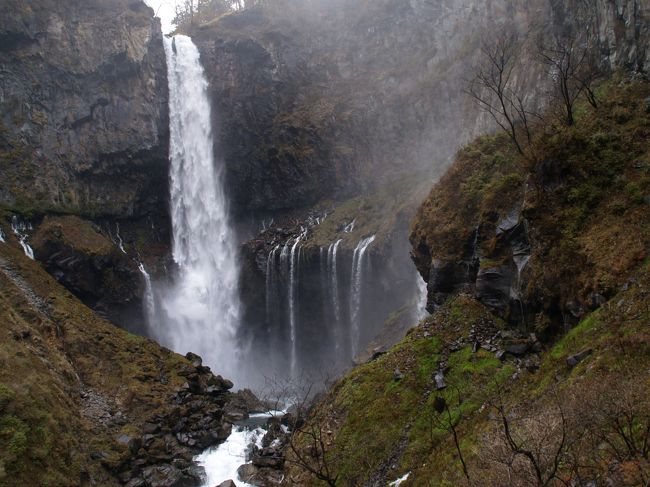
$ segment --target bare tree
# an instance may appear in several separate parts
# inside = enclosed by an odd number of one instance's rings
[[[490,114],[500,128],[507,133],[519,152],[523,153],[524,143],[529,144],[531,140],[530,123],[531,117],[535,116],[534,112],[527,108],[524,95],[515,88],[513,81],[513,72],[516,66],[519,50],[517,37],[513,34],[505,34],[500,36],[492,43],[484,44],[481,50],[482,62],[474,77],[468,84],[466,93],[473,98],[480,108]]]
[[[433,426],[436,425],[437,427],[451,432],[453,437],[454,444],[459,457],[464,475],[469,483],[471,481],[467,465],[463,456],[457,431],[455,422],[453,419],[449,405],[445,398],[441,396],[439,396],[434,399],[433,410],[430,417],[431,421],[430,426],[430,437],[433,448]],[[456,389],[458,396],[458,400],[459,412],[461,402],[459,389]],[[446,418],[443,418],[443,413],[445,413]],[[456,420],[460,422],[460,417]]]
[[[595,75],[590,58],[589,46],[585,43],[579,41],[575,35],[570,33],[560,36],[556,36],[550,45],[540,39],[539,46],[539,54],[543,62],[547,67],[554,86],[555,95],[559,100],[563,108],[563,117],[567,126],[575,125],[575,105],[580,95],[586,92],[587,98],[592,105],[597,106],[597,102],[593,87]]]
[[[314,393],[315,385],[329,383],[329,378],[321,377],[319,381],[303,376],[298,379],[291,380],[281,379],[266,379],[266,392],[262,395],[264,402],[279,410],[285,406],[288,410],[286,416],[289,433],[286,437],[285,447],[290,453],[284,457],[286,461],[295,465],[332,487],[336,487],[339,477],[335,468],[338,456],[333,453],[330,442],[328,424],[331,420],[327,413],[314,404],[318,396]]]

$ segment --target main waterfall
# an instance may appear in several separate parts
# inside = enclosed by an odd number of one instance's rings
[[[239,318],[238,275],[236,243],[228,218],[227,203],[224,193],[223,170],[213,156],[213,143],[208,85],[199,57],[199,51],[188,36],[176,36],[164,41],[168,70],[170,127],[170,185],[171,221],[173,233],[173,257],[178,271],[169,287],[158,289],[155,314],[151,324],[152,332],[162,343],[176,351],[184,353],[190,351],[197,353],[218,373],[238,381],[242,379],[236,335]]]

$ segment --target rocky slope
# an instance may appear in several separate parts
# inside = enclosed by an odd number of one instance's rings
[[[0,113],[0,216],[7,232],[14,217],[31,225],[36,259],[72,292],[116,323],[143,332],[140,310],[140,278],[137,261],[145,259],[150,270],[165,253],[168,237],[167,181],[168,123],[166,67],[159,22],[153,18],[153,11],[142,2],[119,0],[92,2],[32,0],[9,2],[0,21]],[[58,218],[62,214],[73,214],[80,218]]]
[[[650,473],[645,446],[650,407],[645,391],[650,383],[648,372],[648,266],[650,251],[650,187],[648,129],[650,84],[643,77],[626,74],[613,79],[599,88],[600,108],[581,107],[576,126],[539,126],[532,148],[522,157],[500,136],[484,136],[463,149],[449,171],[434,188],[414,220],[412,238],[415,262],[429,284],[429,306],[435,313],[387,353],[353,370],[335,385],[318,404],[294,441],[285,483],[320,485],[313,474],[318,471],[339,485],[383,485],[404,476],[403,485],[517,485],[592,482],[596,485],[644,486]],[[616,427],[624,417],[628,427]]]
[[[10,235],[0,246],[0,315],[2,339],[0,347],[0,483],[7,486],[32,485],[70,486],[93,485],[166,486],[197,485],[203,473],[192,461],[193,454],[228,437],[231,426],[224,410],[232,383],[212,374],[196,355],[179,356],[149,340],[122,331],[98,316],[62,287],[36,263],[24,255],[15,237]]]

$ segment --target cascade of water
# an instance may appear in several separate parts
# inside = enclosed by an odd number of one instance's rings
[[[1,227],[0,228],[0,242],[5,243],[5,235]]]
[[[415,275],[417,284],[417,288],[418,292],[417,297],[417,309],[416,311],[417,315],[416,317],[418,321],[422,320],[429,314],[426,308],[427,304],[428,294],[427,284],[416,270]]]
[[[143,298],[143,302],[145,311],[145,316],[146,322],[148,327],[153,328],[154,324],[155,314],[155,303],[153,289],[150,276],[144,267],[143,263],[139,263],[138,267],[140,271],[143,276],[145,286],[145,290]]]
[[[27,256],[34,261],[34,254],[33,250],[26,240],[28,238],[27,231],[29,230],[33,230],[31,224],[20,221],[19,222],[15,214],[12,218],[11,227],[13,232],[18,238],[20,244],[26,256]]]
[[[375,235],[362,239],[358,244],[354,251],[353,256],[351,279],[350,310],[350,335],[353,358],[358,352],[361,325],[360,321],[362,293],[364,256],[367,249],[375,239]]]
[[[276,261],[276,255],[281,245],[277,245],[272,249],[267,258],[266,271],[266,280],[265,284],[266,290],[266,309],[267,323],[269,324],[272,322],[275,305],[275,300],[277,296],[276,271],[275,265]]]
[[[335,350],[337,358],[341,361],[343,353],[342,341],[343,335],[341,329],[342,325],[339,296],[338,281],[337,252],[342,240],[340,239],[330,245],[328,249],[328,268],[329,288],[332,306],[334,321],[333,325],[335,337]]]
[[[119,249],[125,254],[127,253],[124,248],[123,243],[123,241],[120,235],[119,223],[116,222],[116,237],[118,244]]]
[[[298,272],[299,266],[298,259],[296,259],[296,252],[303,235],[297,237],[291,249],[290,258],[289,284],[288,291],[289,318],[291,349],[291,356],[290,369],[292,378],[296,376],[296,369],[297,365],[296,361],[297,349],[296,344],[297,338],[296,334],[297,318],[297,289],[299,277]]]
[[[229,221],[221,166],[215,167],[211,122],[210,103],[207,91],[208,84],[199,58],[199,51],[188,36],[176,36],[164,39],[168,71],[170,132],[170,208],[173,237],[173,257],[178,269],[173,285],[160,298],[161,308],[153,333],[166,345],[179,352],[193,351],[203,356],[205,362],[221,373],[237,381],[242,379],[236,335],[239,319],[238,273],[236,243]]]

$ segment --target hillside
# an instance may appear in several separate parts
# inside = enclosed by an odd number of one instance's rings
[[[13,234],[0,243],[0,319],[2,326],[0,350],[0,484],[7,487],[30,485],[48,486],[117,485],[141,485],[145,480],[152,485],[195,484],[203,474],[192,461],[193,454],[228,437],[231,425],[225,422],[223,407],[230,396],[230,382],[212,374],[195,356],[189,360],[166,349],[147,339],[131,335],[99,317],[60,285],[36,263],[24,255]]]
[[[601,86],[599,109],[582,106],[575,127],[552,124],[538,128],[531,149],[520,157],[502,136],[484,136],[460,151],[453,166],[434,188],[413,222],[414,258],[422,275],[428,279],[429,307],[434,313],[387,353],[351,371],[331,389],[314,410],[296,442],[298,450],[312,452],[310,468],[327,466],[337,485],[382,485],[408,474],[402,485],[568,485],[577,481],[603,485],[645,485],[650,477],[648,449],[650,417],[647,391],[650,384],[648,325],[650,318],[649,271],[650,259],[649,82],[624,75]],[[289,468],[286,484],[323,485],[295,464]],[[516,257],[530,255],[518,274]],[[323,449],[311,440],[323,439]],[[522,241],[527,243],[529,252],[522,252]]]

